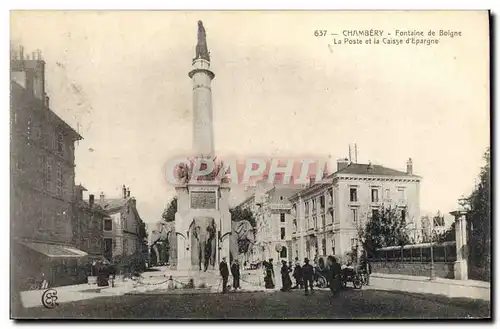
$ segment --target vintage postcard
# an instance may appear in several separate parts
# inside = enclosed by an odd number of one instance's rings
[[[10,60],[10,256],[11,319],[490,319],[491,243],[490,156],[490,14],[486,11],[11,11]]]

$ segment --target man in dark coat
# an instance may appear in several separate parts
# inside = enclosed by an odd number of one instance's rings
[[[329,279],[330,289],[331,291],[334,295],[339,292],[340,288],[341,267],[339,263],[337,261],[335,257],[331,256],[328,257],[329,268],[328,272],[329,276],[328,281]]]
[[[305,293],[307,296],[308,292],[308,286],[310,287],[311,291],[312,294],[313,292],[313,284],[314,270],[313,266],[309,264],[309,259],[305,257],[304,261],[304,265],[302,268],[302,275],[303,281],[305,288]]]
[[[302,287],[302,268],[297,258],[296,263],[293,273],[293,276],[295,280],[296,284],[294,288],[295,289],[301,289]]]
[[[232,265],[231,268],[231,273],[233,277],[233,286],[234,290],[238,289],[239,287],[241,290],[240,283],[240,268],[238,260],[235,260]]]
[[[222,277],[223,293],[226,293],[227,291],[227,287],[229,272],[228,266],[226,261],[226,257],[223,257],[223,258],[219,266],[219,270]]]

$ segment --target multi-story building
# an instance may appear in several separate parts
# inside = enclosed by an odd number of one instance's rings
[[[25,57],[22,48],[19,53],[11,53],[11,104],[10,108],[11,128],[10,160],[11,164],[11,230],[13,258],[13,274],[22,286],[29,279],[39,279],[43,276],[52,285],[71,283],[77,272],[78,260],[85,256],[85,252],[76,249],[72,243],[72,204],[75,170],[74,142],[83,138],[50,108],[49,99],[45,92],[45,63],[41,58],[40,53]]]
[[[292,223],[291,212],[292,204],[287,199],[301,189],[301,186],[274,184],[267,183],[267,176],[264,179],[258,182],[253,194],[250,196],[239,205],[242,209],[249,209],[254,213],[256,220],[255,240],[256,242],[251,251],[251,261],[260,261],[271,258],[275,260],[291,260],[291,241]]]
[[[73,242],[76,247],[88,253],[90,260],[97,260],[103,258],[103,228],[104,220],[109,218],[102,208],[102,207],[95,203],[95,199],[93,194],[90,194],[87,203],[83,197],[83,192],[87,190],[82,185],[77,185],[75,188],[75,199],[73,211]]]
[[[345,158],[337,161],[337,171],[320,182],[312,184],[291,197],[293,219],[292,240],[292,256],[300,258],[332,255],[342,257],[358,247],[358,232],[371,216],[385,207],[391,206],[396,208],[402,218],[406,221],[408,233],[411,239],[417,242],[421,240],[420,203],[420,177],[413,174],[413,167],[411,159],[407,162],[407,171],[403,172],[378,165],[351,163]]]
[[[124,266],[125,267],[133,263],[137,264],[139,262],[143,263],[146,259],[144,254],[147,249],[146,231],[145,224],[142,220],[138,212],[136,205],[136,199],[130,196],[130,190],[122,186],[122,198],[114,198],[106,199],[104,194],[101,192],[100,199],[96,201],[102,208],[108,217],[104,219],[103,227],[104,257]]]

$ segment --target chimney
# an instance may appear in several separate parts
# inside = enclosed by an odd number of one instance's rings
[[[91,194],[89,196],[89,203],[90,207],[93,207],[94,203],[94,196],[95,195]]]
[[[407,162],[407,168],[406,172],[408,175],[412,175],[413,173],[413,165],[412,160],[410,157]]]
[[[346,158],[342,158],[344,159],[338,159],[337,162],[337,171],[339,171],[345,168],[349,165],[349,160]]]
[[[373,165],[371,161],[369,161],[368,168],[367,167],[368,171],[372,171],[374,169]]]
[[[127,188],[126,194],[128,198],[129,196],[130,198],[130,188]]]
[[[127,196],[127,191],[125,185],[123,185],[122,188],[122,197],[124,200]]]
[[[19,56],[15,55],[11,62],[11,78],[26,89],[33,93],[35,97],[45,103],[45,63],[41,58],[41,52],[34,52],[30,55],[28,54],[24,55],[24,48],[20,46]]]
[[[103,205],[104,201],[105,196],[103,192],[101,192],[100,197],[100,203],[102,203]]]
[[[315,183],[316,177],[317,176],[311,175],[309,178],[309,184],[312,185]]]

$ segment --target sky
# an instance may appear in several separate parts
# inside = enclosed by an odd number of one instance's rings
[[[257,12],[185,12],[181,11],[49,12],[12,12],[11,17],[11,42],[14,47],[23,45],[26,53],[40,49],[46,62],[46,81],[52,109],[85,137],[76,147],[76,184],[82,183],[95,196],[103,191],[107,197],[119,197],[122,184],[129,187],[144,221],[150,223],[158,222],[164,208],[176,191],[164,181],[163,166],[170,158],[190,151],[192,140],[192,82],[188,77],[197,39],[197,21],[202,20],[206,29],[208,47],[211,53],[211,67],[216,76],[212,84],[216,155],[243,157],[257,154],[285,157],[299,157],[308,153],[335,159],[348,156],[348,144],[357,143],[358,162],[379,164],[404,171],[407,158],[412,157],[414,173],[422,177],[420,200],[422,212],[448,212],[455,209],[460,196],[471,192],[483,162],[482,156],[489,145],[489,72],[488,17],[486,12]],[[343,40],[343,30],[383,30],[395,36],[395,30],[442,30],[460,31],[463,36],[451,38],[441,37],[438,45],[338,45],[332,39]],[[240,201],[243,195],[241,187],[235,187],[232,202]],[[315,37],[314,30],[327,30],[327,37]]]

